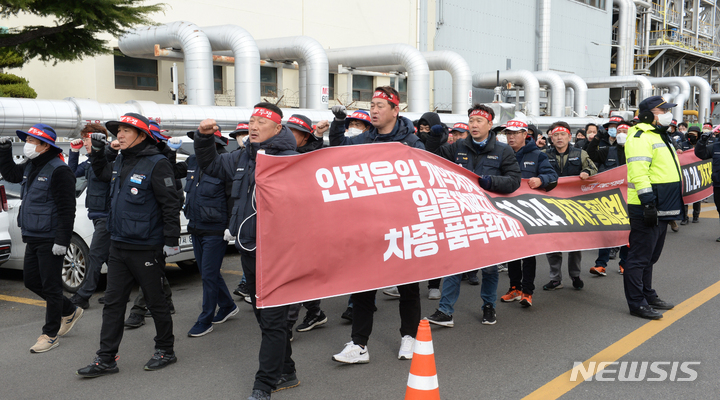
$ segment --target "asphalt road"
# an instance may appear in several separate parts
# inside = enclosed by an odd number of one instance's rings
[[[720,244],[714,241],[720,234],[717,214],[711,204],[705,204],[700,224],[683,225],[679,233],[668,232],[664,253],[655,270],[654,285],[662,299],[683,305],[667,313],[664,322],[650,322],[629,315],[623,293],[622,276],[617,273],[617,260],[611,261],[607,277],[593,277],[588,272],[597,254],[595,250],[583,252],[583,291],[573,290],[566,276],[565,289],[549,292],[540,289],[548,280],[548,265],[545,257],[539,257],[533,308],[524,309],[517,303],[497,303],[497,325],[480,325],[480,287],[464,284],[456,308],[454,329],[434,326],[432,331],[441,397],[445,399],[518,399],[535,393],[535,398],[550,399],[565,393],[562,399],[644,399],[661,398],[716,399],[720,390],[717,339],[719,329],[720,285],[711,286],[720,280]],[[170,266],[166,271],[173,288],[173,297],[177,312],[174,318],[178,363],[158,372],[146,372],[142,368],[153,352],[154,326],[148,317],[146,326],[125,332],[119,355],[120,374],[88,380],[76,377],[75,370],[91,362],[98,347],[102,309],[97,300],[101,292],[92,297],[91,306],[72,331],[60,340],[60,347],[42,355],[28,352],[41,332],[45,308],[17,301],[39,300],[23,286],[21,272],[0,269],[0,399],[76,398],[145,399],[248,398],[257,366],[260,332],[249,305],[237,299],[241,312],[202,338],[190,338],[186,335],[200,311],[202,286],[199,276]],[[368,365],[343,365],[330,360],[350,339],[350,325],[339,318],[346,306],[347,297],[322,300],[322,308],[329,317],[328,324],[306,333],[295,333],[293,349],[301,386],[272,395],[277,399],[403,399],[411,362],[396,360],[400,341],[397,301],[379,293],[374,330],[368,345],[371,361]],[[700,362],[690,367],[698,373],[694,382],[670,381],[670,364],[664,364],[669,377],[663,381],[591,381],[569,384],[569,378],[556,378],[599,352],[599,361]],[[224,276],[231,290],[240,279],[240,257],[228,252],[223,266]],[[421,286],[423,316],[431,315],[438,302],[428,300],[424,282]],[[501,273],[498,296],[508,288],[507,274]],[[712,292],[702,299],[692,297],[710,286]],[[679,371],[675,377],[689,377]]]

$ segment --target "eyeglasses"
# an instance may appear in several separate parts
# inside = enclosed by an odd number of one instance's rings
[[[505,130],[500,133],[502,133],[506,135],[506,136],[521,135],[526,135],[526,131],[517,131]]]

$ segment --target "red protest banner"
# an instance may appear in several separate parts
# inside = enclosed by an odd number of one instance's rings
[[[258,307],[269,307],[346,294],[436,278],[552,251],[570,251],[617,246],[626,243],[629,227],[626,212],[626,169],[617,168],[584,180],[574,177],[561,178],[556,188],[550,192],[530,189],[525,181],[511,196],[484,192],[477,184],[477,176],[462,167],[429,153],[396,143],[329,148],[298,156],[276,157],[258,155],[256,172],[258,220],[257,233],[257,279]]]
[[[702,160],[695,156],[694,151],[688,150],[678,156],[680,161],[683,178],[683,200],[685,204],[691,204],[709,197],[713,194],[712,173],[712,159]]]

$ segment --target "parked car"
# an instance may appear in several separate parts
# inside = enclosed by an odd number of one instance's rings
[[[63,285],[66,291],[74,293],[85,281],[89,250],[94,228],[92,221],[88,218],[85,206],[85,200],[87,183],[85,177],[78,177],[76,181],[76,213],[72,238],[62,268]],[[3,181],[5,191],[7,195],[7,212],[0,213],[0,261],[2,260],[3,236],[8,231],[11,244],[9,257],[5,261],[0,268],[23,269],[25,245],[22,240],[21,231],[17,223],[18,214],[21,202],[20,197],[21,185],[17,183],[11,183]],[[166,263],[174,263],[184,269],[196,269],[192,244],[191,235],[187,233],[187,220],[181,212],[180,217],[181,226],[180,253],[166,259]],[[24,156],[15,156],[15,160],[18,164],[24,160]],[[3,226],[3,218],[7,218],[9,223],[6,231]],[[107,266],[103,264],[102,273],[106,273]]]
[[[5,188],[4,185],[0,185],[0,265],[1,265],[7,262],[10,256],[11,252],[12,243],[9,231],[10,221],[8,210],[8,206]]]

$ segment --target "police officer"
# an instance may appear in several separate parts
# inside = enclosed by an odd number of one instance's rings
[[[22,202],[17,221],[22,233],[22,241],[26,243],[24,260],[23,275],[25,286],[46,301],[46,317],[42,332],[37,341],[30,349],[30,353],[40,353],[48,351],[59,345],[59,336],[65,335],[83,315],[83,309],[72,304],[70,300],[63,295],[62,276],[63,260],[71,240],[76,207],[74,174],[62,159],[62,150],[55,144],[56,134],[52,127],[44,124],[36,124],[26,132],[18,130],[16,134],[25,143],[23,151],[27,161],[22,164],[16,164],[13,159],[11,141],[9,137],[0,137],[0,171],[3,179],[9,182],[22,184],[21,195]]]
[[[120,121],[110,121],[106,123],[107,129],[117,137],[122,152],[112,165],[103,156],[105,144],[101,136],[91,134],[92,146],[91,162],[95,174],[100,180],[111,182],[111,206],[108,218],[108,230],[112,233],[101,335],[100,348],[93,363],[78,370],[77,374],[83,377],[95,377],[119,372],[115,359],[123,334],[123,320],[130,293],[136,282],[140,284],[156,327],[155,353],[143,368],[149,371],[157,370],[177,361],[174,350],[173,322],[162,287],[164,274],[161,261],[163,254],[169,256],[180,252],[178,244],[180,233],[179,213],[182,204],[176,188],[173,168],[169,160],[160,153],[156,146],[156,141],[149,131],[149,122],[144,116],[134,113],[122,115]]]
[[[547,155],[538,149],[534,140],[528,133],[528,126],[524,121],[516,120],[509,120],[501,134],[507,138],[507,143],[514,151],[521,170],[521,177],[527,181],[528,186],[532,189],[539,189],[550,190],[557,185],[558,175],[554,168],[550,165]],[[532,307],[532,296],[535,288],[534,283],[536,272],[536,258],[533,256],[520,260],[508,262],[508,273],[510,280],[510,288],[506,294],[500,297],[502,302],[510,302],[518,300],[523,307]]]
[[[256,374],[252,393],[248,400],[270,400],[270,393],[277,390],[290,388],[299,385],[292,356],[292,349],[287,330],[288,306],[283,306],[259,309],[256,306],[256,237],[255,162],[257,154],[261,150],[271,155],[291,155],[296,154],[297,143],[291,131],[282,124],[282,111],[274,104],[264,102],[256,104],[249,122],[249,140],[244,150],[225,154],[218,154],[212,134],[219,129],[213,119],[202,120],[194,140],[194,146],[199,168],[206,174],[227,182],[232,182],[232,192],[233,206],[228,228],[224,234],[235,239],[235,246],[240,252],[243,272],[246,277],[254,312],[262,333],[262,338],[259,354],[259,368]]]
[[[450,161],[458,164],[480,176],[478,182],[480,187],[487,191],[497,193],[513,193],[521,184],[521,173],[515,153],[511,147],[498,141],[492,127],[495,115],[492,108],[476,103],[468,112],[469,138],[438,147],[445,131],[444,127],[437,125],[432,127],[431,140],[428,140],[428,150]],[[460,290],[461,274],[444,277],[441,297],[437,311],[427,318],[430,322],[438,325],[452,327],[454,323],[452,315]],[[495,306],[499,276],[497,266],[482,268],[481,297],[483,301],[483,311],[482,324],[491,325],[496,323],[496,315]]]
[[[720,140],[718,140],[717,133],[713,134],[712,132],[703,132],[698,140],[694,150],[696,156],[701,159],[712,159],[712,173],[711,177],[713,184],[714,202],[719,213],[720,211]],[[715,240],[720,243],[720,236]],[[695,216],[692,221],[695,222]],[[691,134],[688,131],[688,136]]]
[[[630,129],[625,147],[628,176],[628,213],[630,221],[629,247],[628,258],[624,266],[624,286],[626,298],[631,314],[642,318],[659,319],[663,316],[656,309],[664,310],[671,309],[675,306],[660,299],[652,286],[653,265],[658,261],[662,251],[669,221],[681,218],[683,205],[682,194],[682,178],[679,161],[671,139],[665,129],[673,120],[669,110],[677,104],[667,103],[661,96],[652,96],[640,102],[638,118],[640,122]]]

